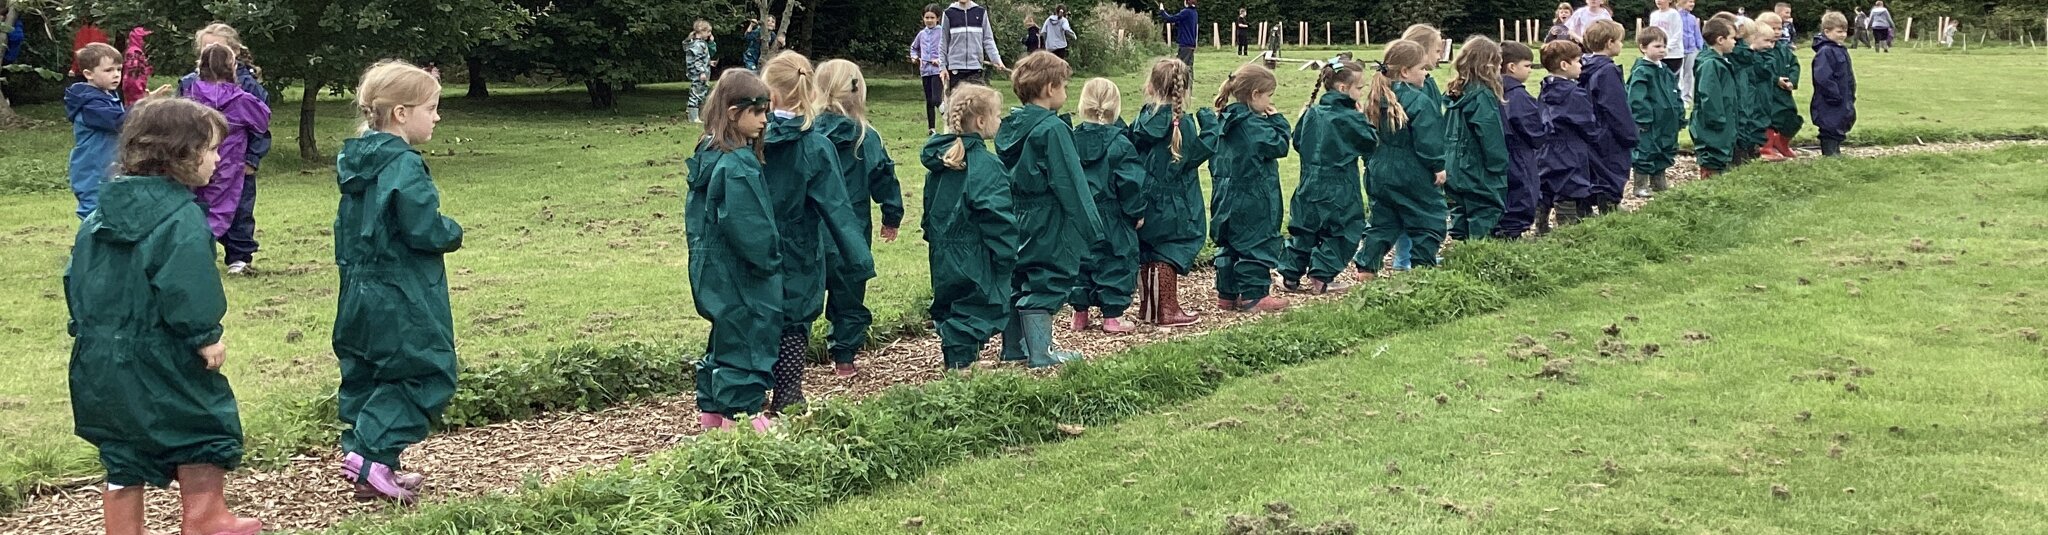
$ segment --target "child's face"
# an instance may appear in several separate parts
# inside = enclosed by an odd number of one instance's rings
[[[1048,88],[1041,103],[1045,108],[1056,112],[1062,109],[1067,100],[1067,84],[1064,82],[1059,82]]]
[[[1670,0],[1657,0],[1656,5],[1660,10],[1670,8],[1671,4]]]
[[[1420,85],[1425,82],[1431,67],[1428,65],[1418,65],[1409,67],[1403,70],[1401,74],[1401,79],[1412,84]]]
[[[94,87],[103,90],[110,91],[118,88],[122,80],[122,71],[120,63],[111,58],[103,58],[100,64],[90,69],[85,76],[87,82]]]
[[[734,127],[747,139],[758,139],[764,131],[767,123],[767,111],[759,107],[749,107],[747,108],[730,110],[734,115]]]
[[[1576,79],[1580,76],[1582,69],[1581,58],[1572,58],[1560,64],[1559,68],[1550,74],[1567,78]]]
[[[1713,41],[1711,46],[1718,51],[1724,53],[1731,51],[1734,48],[1735,40],[1733,36],[1721,36]]]
[[[1775,40],[1770,36],[1752,34],[1748,40],[1750,48],[1757,51],[1770,50],[1775,48]]]
[[[1773,33],[1776,34],[1782,33],[1783,29],[1783,24],[1782,20],[1778,22],[1767,23],[1770,28],[1771,28]]]
[[[1338,83],[1336,86],[1338,91],[1350,97],[1355,101],[1364,102],[1364,92],[1365,88],[1363,83]]]
[[[437,90],[436,94],[425,103],[417,106],[401,106],[394,111],[397,132],[410,144],[422,144],[430,140],[433,136],[436,125],[440,119],[438,108],[440,99]]]
[[[1566,19],[1571,15],[1571,10],[1562,8],[1559,8],[1555,13],[1556,18],[1561,20]]]
[[[1272,107],[1272,91],[1253,91],[1245,105],[1255,110],[1265,110]]]
[[[1823,31],[1823,33],[1827,39],[1833,42],[1840,43],[1845,42],[1846,36],[1846,28],[1832,28]]]
[[[1788,7],[1780,7],[1775,9],[1775,11],[1779,16],[1785,20],[1790,20],[1791,14],[1791,9]]]
[[[200,164],[196,170],[202,180],[210,181],[216,170],[220,159],[218,150],[221,140],[218,136],[208,142],[208,147],[200,153]]]
[[[1503,68],[1503,74],[1516,80],[1527,80],[1532,72],[1533,68],[1532,62],[1527,60],[1522,60],[1506,64]]]
[[[940,20],[938,15],[930,12],[925,12],[922,18],[923,24],[927,27],[934,27],[939,24]]]
[[[1667,44],[1663,41],[1655,41],[1642,48],[1641,52],[1644,57],[1652,61],[1661,61],[1665,59],[1667,55]]]

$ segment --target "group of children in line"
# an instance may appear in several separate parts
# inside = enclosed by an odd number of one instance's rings
[[[82,220],[64,277],[73,346],[69,382],[77,435],[94,445],[107,472],[104,511],[107,534],[152,534],[145,525],[144,486],[166,487],[176,480],[182,501],[181,532],[232,535],[258,534],[264,524],[230,513],[224,497],[224,474],[241,464],[244,440],[235,395],[220,368],[226,357],[222,323],[228,302],[213,260],[216,243],[227,247],[228,273],[243,273],[253,251],[254,172],[269,147],[269,112],[250,55],[232,27],[216,23],[197,33],[198,71],[179,81],[177,98],[166,85],[128,108],[111,91],[120,84],[122,56],[105,43],[86,46],[75,53],[86,78],[66,95],[78,143],[73,152],[71,174]],[[332,343],[340,366],[341,474],[358,498],[411,502],[425,477],[398,469],[402,450],[424,438],[454,394],[457,366],[443,255],[462,246],[462,228],[439,213],[438,192],[415,145],[429,141],[437,124],[440,85],[431,73],[403,62],[385,61],[366,70],[355,95],[365,125],[337,158],[338,207],[334,235],[341,290]]]

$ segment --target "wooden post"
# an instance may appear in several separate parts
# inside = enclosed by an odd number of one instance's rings
[[[1362,46],[1364,41],[1362,35],[1363,22],[1359,20],[1354,20],[1354,46]]]
[[[1643,19],[1639,17],[1635,19],[1635,33],[1640,34],[1643,28]]]
[[[1211,33],[1213,46],[1220,49],[1223,48],[1220,39],[1220,24],[1212,22],[1212,29]]]
[[[1310,46],[1309,33],[1309,24],[1305,21],[1298,22],[1298,40],[1301,46],[1306,47]]]
[[[1334,46],[1334,42],[1332,36],[1332,23],[1327,21],[1326,20],[1325,27],[1326,46]]]
[[[1166,42],[1170,44],[1174,43],[1173,42],[1174,28],[1174,23],[1167,23],[1165,32],[1166,36]]]
[[[1362,31],[1364,41],[1368,43],[1375,42],[1370,37],[1370,20],[1366,20],[1362,22]]]
[[[1505,43],[1508,39],[1508,34],[1504,19],[1497,19],[1498,29],[1498,40]]]
[[[1903,40],[1910,42],[1912,38],[1913,17],[1909,17],[1904,27],[1904,31]]]
[[[1267,48],[1267,35],[1269,28],[1269,23],[1265,22],[1259,22],[1259,32],[1255,41],[1256,45],[1262,50]]]

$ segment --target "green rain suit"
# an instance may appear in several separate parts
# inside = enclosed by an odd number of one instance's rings
[[[1764,130],[1769,127],[1770,112],[1768,108],[1770,93],[1777,91],[1774,72],[1769,63],[1768,53],[1751,49],[1746,45],[1739,45],[1732,55],[1738,77],[1739,107],[1736,111],[1739,117],[1736,141],[1737,147],[1745,152],[1761,146],[1766,140]]]
[[[1211,164],[1213,182],[1210,236],[1219,249],[1215,259],[1218,298],[1253,303],[1268,296],[1271,290],[1273,271],[1279,268],[1285,245],[1281,235],[1283,211],[1277,161],[1289,153],[1290,125],[1282,114],[1262,115],[1243,103],[1234,103],[1221,110],[1216,152]]]
[[[1736,143],[1736,131],[1740,122],[1736,114],[1740,108],[1740,90],[1735,67],[1730,59],[1709,47],[1700,53],[1695,62],[1695,88],[1693,108],[1690,118],[1689,131],[1701,169],[1724,172],[1731,164]]]
[[[1363,246],[1354,261],[1361,271],[1378,272],[1396,241],[1405,235],[1415,246],[1414,263],[1434,266],[1437,252],[1446,233],[1446,206],[1442,192],[1435,184],[1435,173],[1445,170],[1444,145],[1446,138],[1443,117],[1423,88],[1396,81],[1392,86],[1399,103],[1407,114],[1408,122],[1396,129],[1387,118],[1378,126],[1381,144],[1369,159],[1366,180],[1370,219]],[[1388,106],[1382,105],[1381,117],[1390,117]]]
[[[1070,124],[1050,110],[1033,104],[1012,109],[999,128],[996,146],[1011,182],[1020,240],[1013,284],[1013,307],[1018,310],[1054,312],[1066,304],[1084,256],[1092,245],[1103,240],[1103,225],[1094,202],[1087,174],[1083,171]]]
[[[1091,185],[1092,197],[1107,238],[1091,248],[1075,283],[1070,300],[1076,311],[1098,306],[1105,318],[1120,318],[1133,302],[1139,263],[1138,222],[1142,220],[1146,208],[1143,190],[1146,172],[1134,146],[1126,137],[1124,127],[1110,124],[1084,123],[1075,128],[1074,135],[1077,152]]]
[[[1662,64],[1640,57],[1631,70],[1628,85],[1628,101],[1639,132],[1639,141],[1632,154],[1632,167],[1642,181],[1664,173],[1673,165],[1677,149],[1677,136],[1684,122],[1685,105],[1678,90],[1676,74]]]
[[[1192,269],[1194,261],[1207,242],[1207,211],[1200,180],[1200,167],[1212,157],[1215,137],[1213,112],[1202,110],[1199,130],[1196,113],[1175,113],[1170,105],[1148,104],[1141,111],[1128,133],[1146,173],[1143,187],[1145,227],[1138,230],[1140,263],[1164,262],[1184,276]],[[1172,136],[1177,127],[1181,135],[1177,158]]]
[[[1361,179],[1361,160],[1372,153],[1377,143],[1376,133],[1353,97],[1341,92],[1329,92],[1320,97],[1318,103],[1303,113],[1294,132],[1294,148],[1300,156],[1300,181],[1291,198],[1287,227],[1289,236],[1284,261],[1280,269],[1283,280],[1293,283],[1305,276],[1327,283],[1341,275],[1363,236],[1366,225],[1365,205]]]
[[[689,280],[697,313],[712,324],[706,352],[695,373],[698,410],[732,417],[760,412],[773,382],[772,369],[777,359],[776,340],[784,323],[782,285],[782,255],[770,191],[761,164],[750,146],[728,151],[715,150],[706,141],[687,162],[689,190],[684,213],[689,254]]]
[[[214,262],[213,236],[191,189],[163,177],[118,177],[102,184],[98,208],[81,224],[63,280],[70,317],[68,333],[75,338],[68,374],[76,435],[97,447],[110,485],[167,487],[180,464],[213,464],[233,470],[243,456],[243,435],[235,396],[225,375],[207,368],[198,350],[220,341],[227,304]]]
[[[891,159],[878,132],[873,128],[839,114],[823,113],[818,118],[814,129],[824,133],[836,148],[849,203],[849,208],[860,221],[859,232],[864,244],[871,247],[873,234],[871,202],[880,205],[883,228],[899,228],[904,217],[904,207],[900,185],[895,172],[896,163]],[[851,281],[844,272],[845,262],[839,258],[836,250],[828,250],[826,318],[831,325],[828,352],[836,363],[852,363],[857,353],[866,345],[873,316],[865,304],[866,280]]]
[[[971,135],[941,135],[931,138],[922,150],[920,160],[929,172],[924,185],[922,230],[929,249],[933,301],[929,311],[940,337],[945,365],[948,369],[966,368],[976,361],[981,349],[993,335],[1003,330],[1009,317],[1010,278],[1017,260],[1019,237],[1010,183],[999,160],[989,152],[981,136]],[[945,166],[944,155],[958,143],[966,153],[966,168],[958,171]]]
[[[336,165],[341,196],[334,228],[336,263],[340,272],[339,300],[332,345],[341,367],[339,402],[341,420],[350,427],[341,434],[342,449],[397,470],[400,452],[425,437],[455,393],[458,365],[443,255],[462,247],[463,228],[439,212],[439,194],[422,156],[398,136],[375,131],[346,142]]]
[[[1449,106],[1445,117],[1447,133],[1445,159],[1447,174],[1445,186],[1451,218],[1448,234],[1462,240],[1488,238],[1504,214],[1510,156],[1506,148],[1505,125],[1501,111],[1503,102],[1493,88],[1477,80],[1470,80],[1461,87],[1462,93]]]
[[[1801,79],[1801,69],[1791,41],[1781,41],[1767,53],[1767,59],[1773,78],[1769,85],[1767,110],[1769,127],[1789,139],[1804,127],[1804,119],[1799,113],[1792,90],[1777,87],[1776,77],[1786,78],[1795,90],[1799,86]]]
[[[764,173],[774,205],[782,255],[784,333],[800,332],[806,334],[824,310],[828,266],[838,274],[842,283],[863,285],[876,274],[862,219],[854,213],[847,195],[837,149],[823,133],[806,125],[803,117],[786,117],[773,114],[763,138]],[[766,344],[777,343],[773,338],[759,341]]]

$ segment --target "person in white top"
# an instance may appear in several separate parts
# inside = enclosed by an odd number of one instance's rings
[[[1683,17],[1680,11],[1673,6],[1673,0],[1656,0],[1657,9],[1650,15],[1650,25],[1661,29],[1667,37],[1667,55],[1661,62],[1675,72],[1680,72],[1687,54],[1683,37]]]
[[[1588,0],[1586,6],[1578,8],[1566,22],[1566,26],[1574,41],[1582,41],[1584,33],[1596,20],[1612,20],[1612,12],[1607,6],[1607,0]]]

